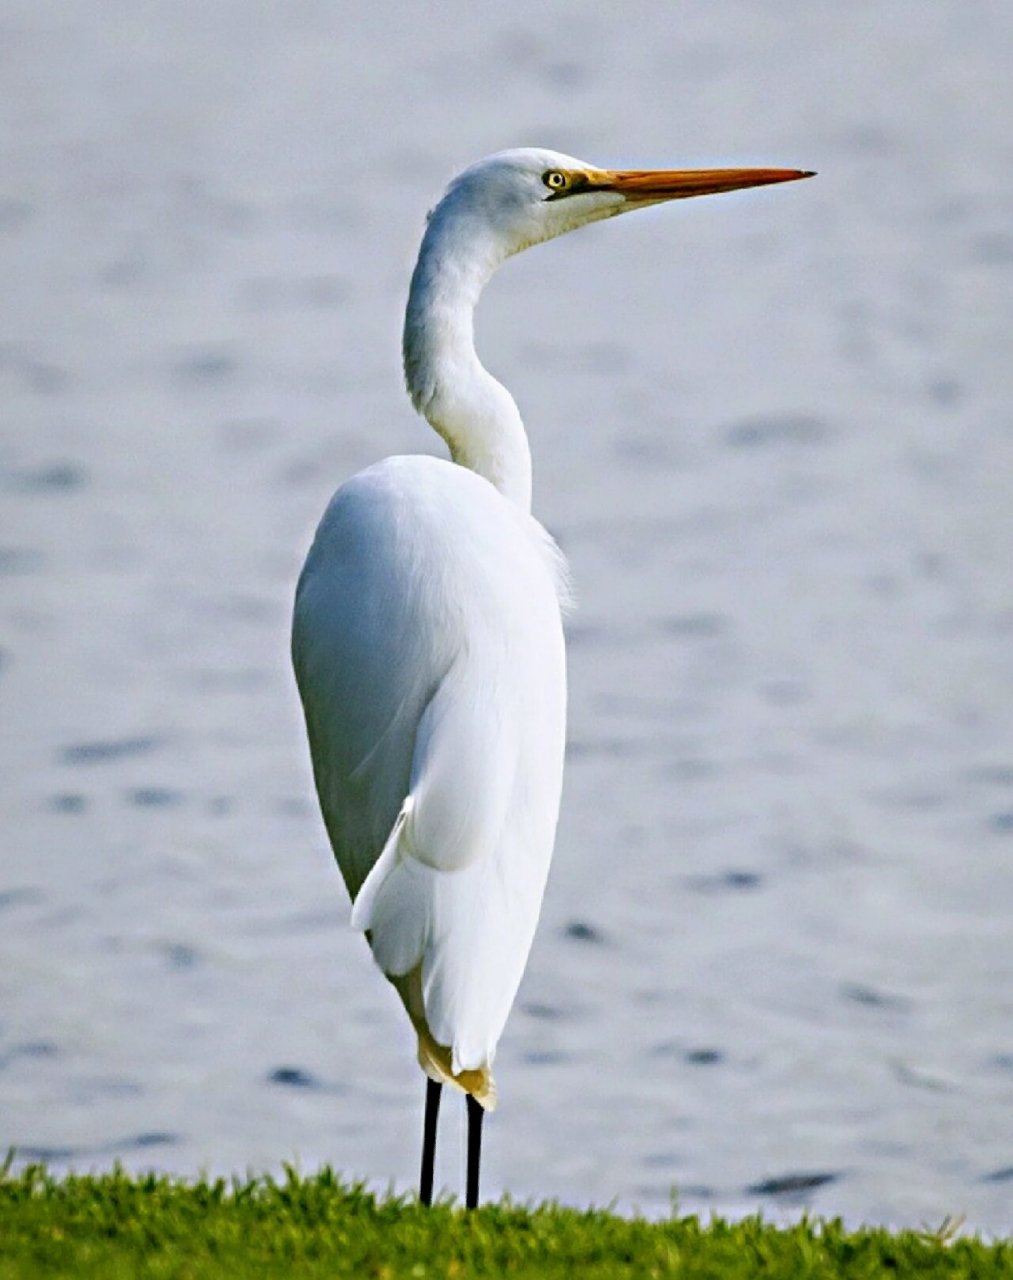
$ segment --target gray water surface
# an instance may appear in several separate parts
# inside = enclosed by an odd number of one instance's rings
[[[555,866],[530,966],[496,1063],[502,1105],[488,1129],[486,1192],[667,1212],[673,1186],[684,1209],[828,1214],[913,1226],[961,1213],[994,1232],[1013,1226],[1013,359],[1012,11],[1006,3],[909,0],[879,6],[725,0],[701,6],[540,4],[342,5],[37,4],[1,2],[0,381],[0,1144],[56,1167],[238,1172],[326,1162],[378,1186],[415,1184],[422,1090],[406,1019],[354,933],[318,816],[286,648],[290,601],[302,554],[330,492],[346,475],[390,452],[440,449],[402,396],[399,365],[400,312],[424,213],[454,169],[500,146],[540,143],[611,165],[778,164],[819,169],[815,181],[657,210],[591,229],[512,261],[490,288],[478,320],[481,352],[518,398],[533,441],[536,511],[570,556],[580,605],[570,628],[571,718],[567,777]],[[438,1180],[461,1188],[460,1106],[447,1106]]]

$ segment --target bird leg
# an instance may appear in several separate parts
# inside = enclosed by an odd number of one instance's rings
[[[442,1083],[427,1078],[422,1155],[419,1198],[422,1205],[430,1207],[432,1200],[437,1123],[442,1090]]]
[[[479,1172],[481,1148],[482,1126],[485,1108],[469,1093],[466,1097],[468,1124],[466,1209],[474,1209],[478,1206],[479,1190]]]

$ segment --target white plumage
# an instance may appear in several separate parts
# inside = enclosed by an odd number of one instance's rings
[[[322,520],[298,585],[292,643],[321,807],[336,857],[353,901],[352,924],[365,932],[377,963],[395,985],[419,1035],[419,1061],[429,1078],[421,1198],[429,1203],[440,1083],[451,1082],[469,1093],[468,1205],[477,1203],[481,1112],[496,1103],[491,1064],[527,960],[541,905],[557,823],[564,752],[566,687],[561,609],[567,598],[565,568],[555,544],[531,515],[531,458],[523,424],[511,394],[482,367],[473,348],[473,311],[487,278],[513,253],[588,223],[660,201],[808,176],[796,170],[608,171],[548,150],[522,149],[489,156],[458,175],[429,217],[408,299],[404,332],[404,371],[411,401],[449,445],[452,460],[396,456],[369,468],[339,487]]]
[[[355,903],[352,924],[368,932],[376,963],[393,979],[417,974],[421,1005],[408,994],[416,982],[399,984],[414,1021],[440,1046],[450,1048],[452,1075],[489,1067],[530,949],[549,865],[561,787],[565,725],[565,670],[560,604],[564,567],[554,544],[537,522],[483,478],[451,462],[421,456],[391,458],[362,472],[338,489],[322,521],[298,586],[292,646],[321,805],[338,862]],[[440,1079],[445,1075],[430,1046],[423,1061]]]

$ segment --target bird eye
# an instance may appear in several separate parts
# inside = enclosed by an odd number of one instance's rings
[[[542,175],[542,182],[551,190],[557,192],[565,190],[569,184],[569,180],[566,174],[557,170],[549,170]]]

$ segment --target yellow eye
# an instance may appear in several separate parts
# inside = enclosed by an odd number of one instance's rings
[[[558,192],[566,189],[569,184],[569,177],[564,173],[557,170],[550,170],[542,175],[542,181],[550,190]]]

